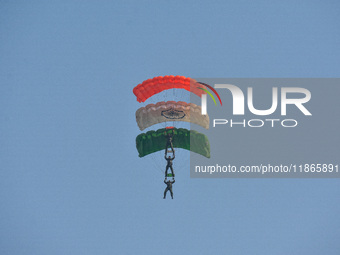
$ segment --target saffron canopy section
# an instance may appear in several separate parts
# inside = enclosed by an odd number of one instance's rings
[[[201,107],[197,105],[192,103],[170,101],[164,102],[165,101],[154,104],[150,104],[144,107],[139,108],[136,112],[136,121],[140,129],[143,130],[153,125],[169,121],[181,121],[190,122],[201,126],[205,128],[205,129],[209,129],[209,115],[201,115]]]
[[[136,145],[140,158],[145,156],[161,150],[164,150],[166,145],[167,139],[167,135],[172,133],[172,139],[173,147],[178,148],[186,149],[199,154],[205,157],[210,158],[210,146],[208,138],[205,135],[194,130],[189,130],[182,128],[174,128],[168,129],[164,128],[156,131],[150,131],[141,134],[136,137]]]
[[[206,93],[204,90],[207,88],[202,84],[198,83],[196,80],[182,76],[175,76],[169,75],[171,76],[161,76],[155,77],[151,79],[146,80],[136,86],[133,90],[133,92],[137,98],[137,102],[145,102],[148,98],[165,90],[172,89],[184,89],[195,94],[200,97],[201,95]]]

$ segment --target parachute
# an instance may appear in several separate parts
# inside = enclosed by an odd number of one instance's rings
[[[191,122],[195,124],[199,125],[207,129],[209,128],[209,115],[201,115],[201,107],[196,105],[197,104],[183,102],[181,101],[177,102],[173,101],[166,102],[159,102],[155,104],[150,104],[144,107],[139,108],[136,112],[136,121],[140,129],[143,130],[155,124],[164,122],[169,121],[180,121]]]
[[[173,133],[173,148],[179,148],[185,149],[199,154],[205,157],[210,158],[210,146],[208,138],[205,135],[194,130],[189,130],[182,128],[175,128],[167,129],[163,128],[156,131],[150,131],[141,134],[136,137],[136,145],[140,158],[145,156],[164,149],[167,141],[167,134]]]
[[[206,93],[204,92],[205,86],[197,82],[196,80],[182,76],[175,76],[169,75],[171,76],[161,76],[155,77],[151,79],[146,80],[136,86],[133,90],[133,92],[137,98],[137,102],[144,102],[150,97],[165,90],[172,89],[184,89],[199,96]]]
[[[165,175],[165,182],[169,176],[174,180],[175,174],[174,167],[177,172],[177,167],[182,168],[187,165],[175,151],[179,148],[193,152],[210,159],[210,145],[207,136],[194,130],[190,130],[183,128],[167,127],[169,121],[174,125],[181,124],[178,122],[188,122],[199,125],[205,129],[209,129],[209,116],[206,114],[201,114],[201,107],[195,104],[186,102],[190,93],[186,93],[185,90],[198,96],[205,100],[207,99],[206,95],[208,94],[216,104],[216,100],[208,89],[214,92],[222,104],[220,97],[211,86],[183,76],[160,76],[146,80],[134,87],[133,92],[139,103],[144,102],[149,98],[164,91],[161,95],[154,97],[155,101],[162,101],[153,104],[149,104],[138,109],[135,114],[137,124],[140,130],[143,130],[159,123],[164,123],[164,128],[154,130],[139,134],[136,138],[136,146],[139,156],[148,158],[155,167]],[[176,155],[176,162],[180,159],[179,164],[172,165]],[[158,165],[160,159],[164,168]],[[165,97],[166,98],[177,101],[166,101]],[[183,95],[187,98],[182,99]],[[170,169],[171,173],[167,173]]]

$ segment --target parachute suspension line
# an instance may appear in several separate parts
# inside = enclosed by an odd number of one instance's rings
[[[184,102],[189,103],[187,98],[186,95],[191,92],[186,91],[188,90],[181,89],[179,90],[178,91],[179,101],[183,101]],[[182,128],[184,127],[183,122],[178,122],[178,128]]]
[[[165,100],[164,98],[164,101],[168,101],[170,100],[166,100],[168,99],[172,98],[171,99],[172,101],[174,97],[173,96],[171,97],[171,94],[173,94],[173,88],[172,90],[173,86],[172,84],[172,88],[168,90],[167,90],[166,94],[167,92],[167,96]],[[167,123],[166,121],[164,129],[165,128],[166,128],[168,124],[168,121]]]
[[[173,89],[172,87],[172,97],[174,100],[175,96],[175,92],[174,85],[172,85]],[[172,126],[175,126],[174,119],[172,122]],[[179,90],[181,90],[180,88]]]
[[[170,93],[172,89],[169,89],[164,91],[166,92],[163,94],[163,101],[166,102],[170,100],[166,100],[170,98]],[[163,127],[166,128],[168,124],[167,121],[165,122],[164,123]]]
[[[163,160],[161,163],[160,159],[160,155],[157,155],[160,153],[154,153],[156,154],[152,154],[150,159],[152,162],[154,168],[158,169],[159,172],[163,175],[164,175],[163,164]]]

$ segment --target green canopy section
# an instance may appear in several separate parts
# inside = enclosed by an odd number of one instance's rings
[[[165,148],[167,141],[167,134],[171,133],[173,134],[172,143],[174,148],[180,148],[192,151],[208,158],[210,158],[210,146],[208,138],[205,135],[194,130],[189,130],[182,128],[178,128],[167,129],[163,128],[156,131],[150,131],[141,134],[136,137],[136,146],[139,153],[139,157],[143,157],[150,154],[161,150],[165,150]]]

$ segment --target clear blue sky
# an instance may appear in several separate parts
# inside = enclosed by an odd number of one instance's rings
[[[149,166],[149,161],[138,158],[134,139],[140,132],[135,122],[135,111],[140,106],[132,92],[133,87],[145,79],[160,75],[183,75],[189,77],[339,77],[340,41],[339,24],[340,3],[332,0],[316,1],[0,1],[0,255],[49,254],[198,254],[309,254],[339,255],[340,213],[340,182],[334,179],[189,179],[189,169],[176,173],[175,200],[162,200],[163,187],[162,174]]]

